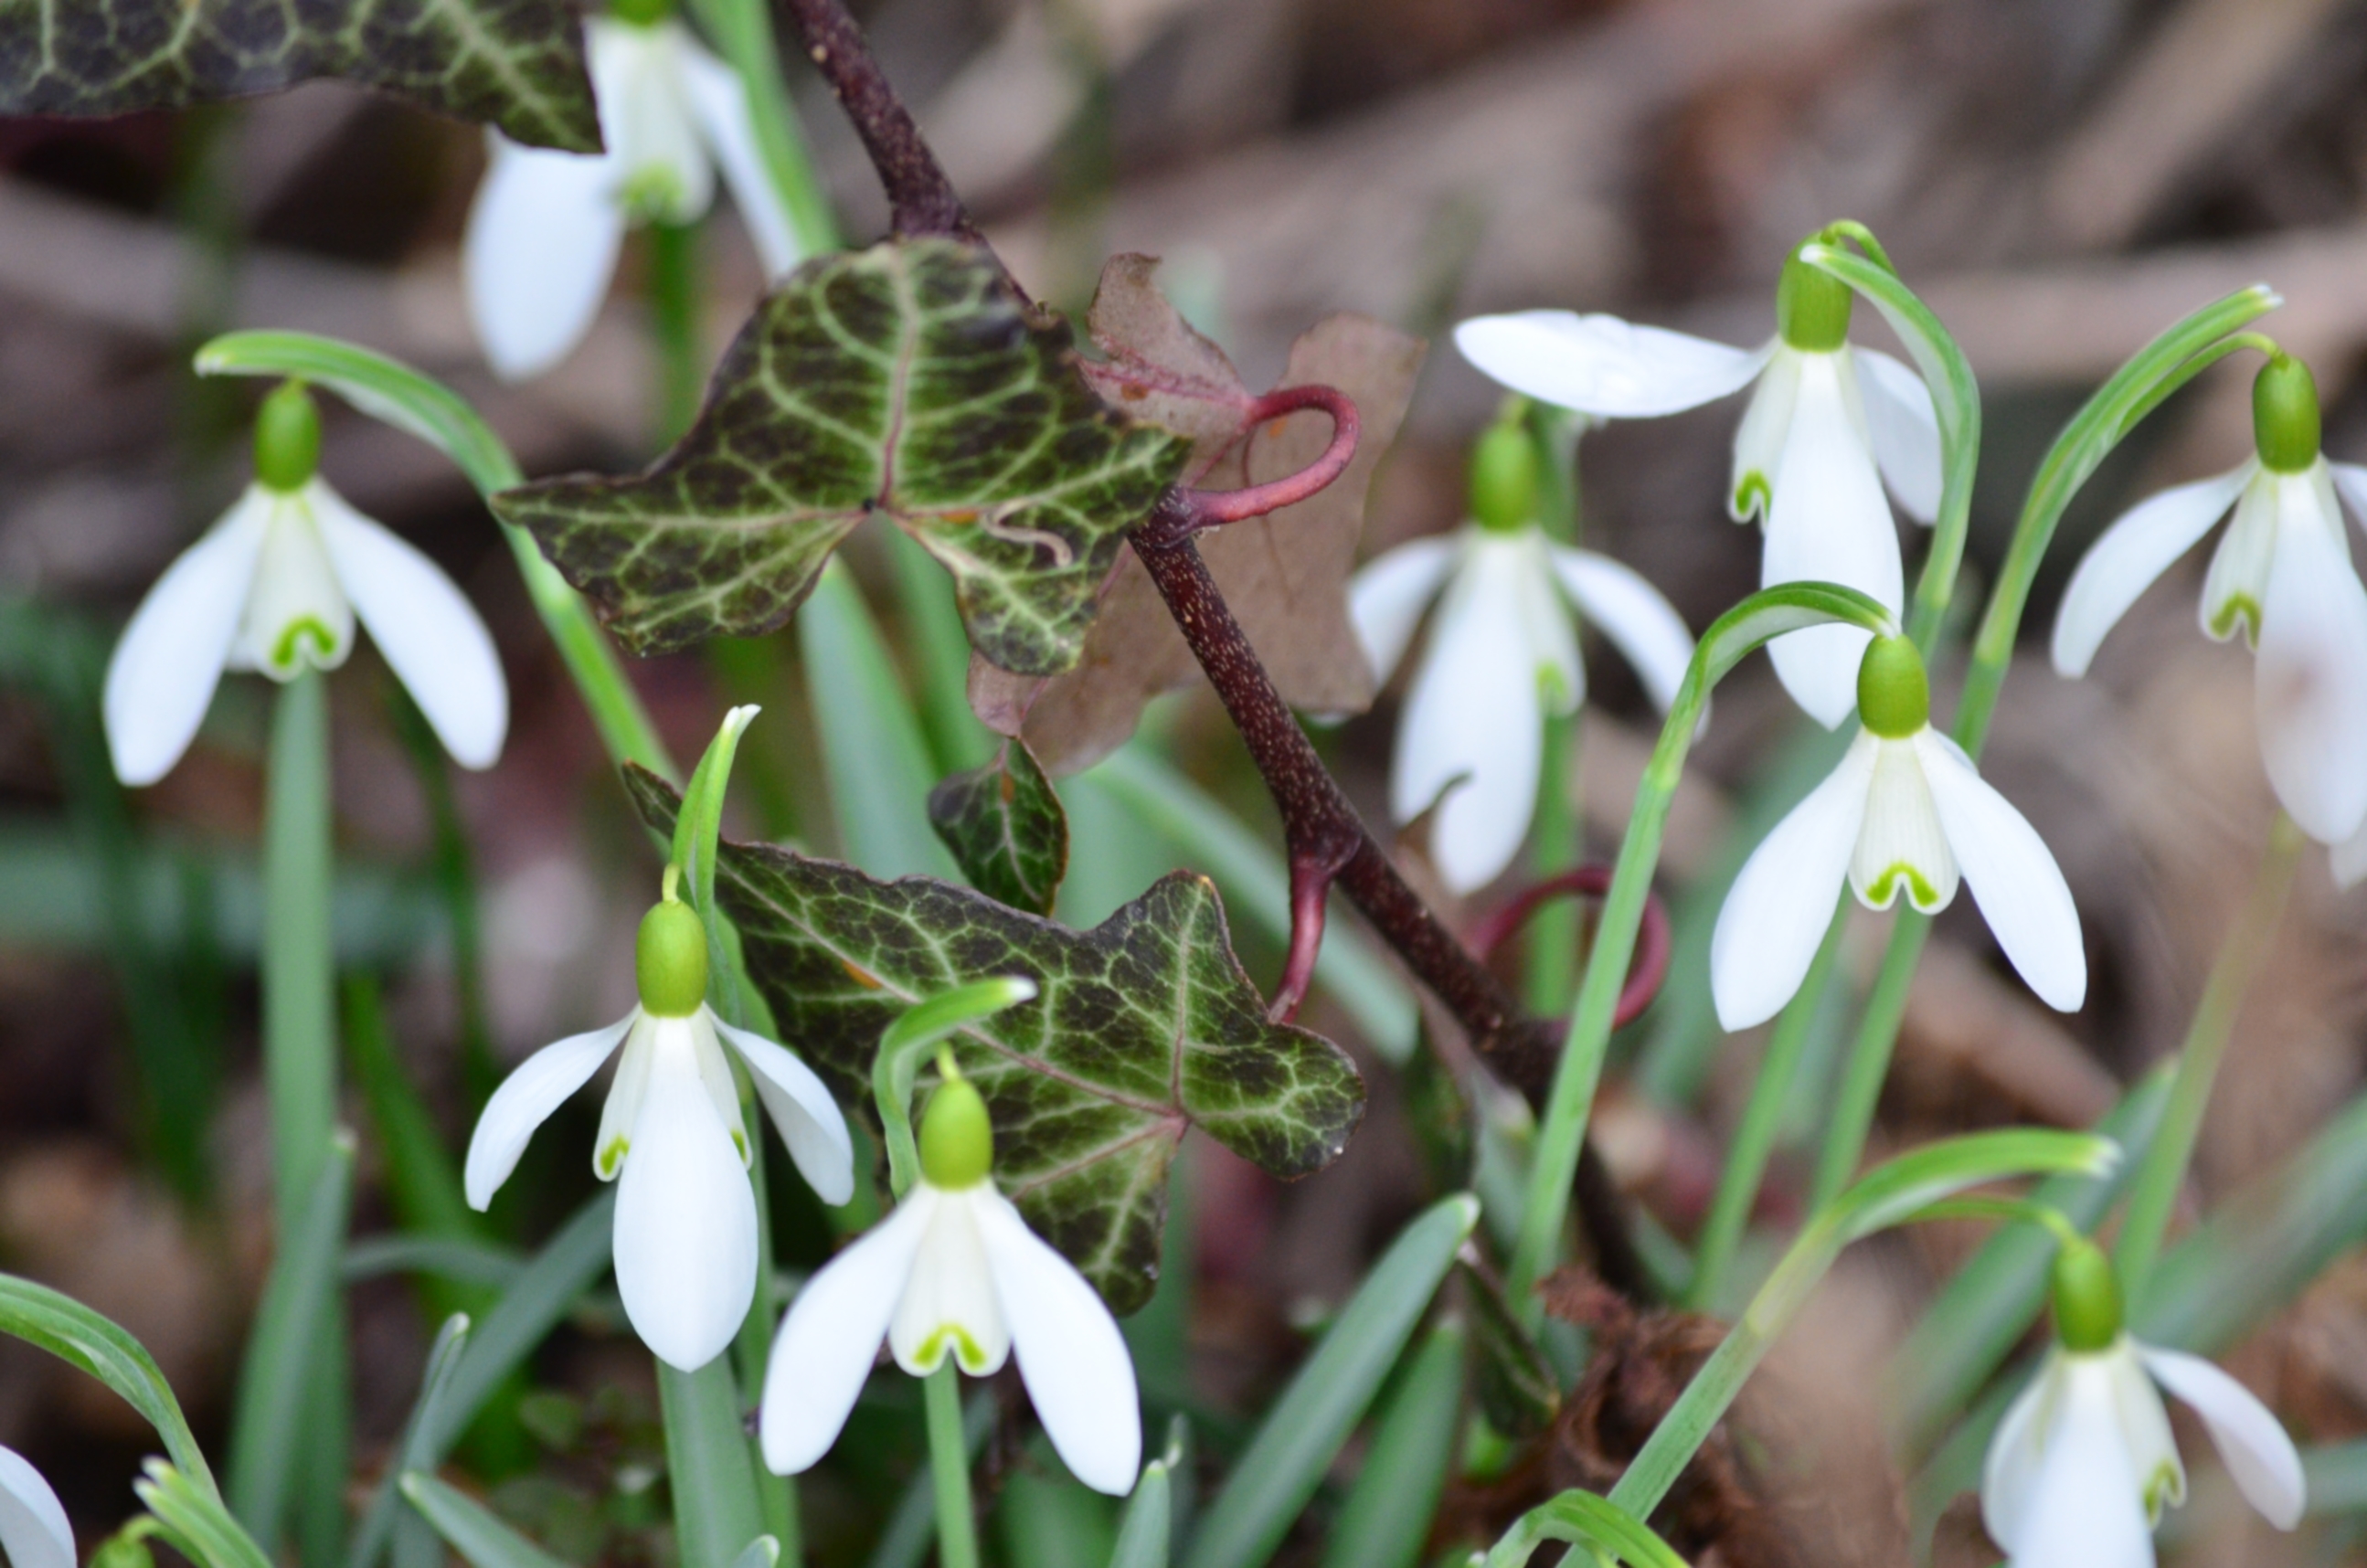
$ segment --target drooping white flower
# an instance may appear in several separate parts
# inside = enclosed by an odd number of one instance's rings
[[[14,1450],[0,1446],[0,1553],[4,1553],[12,1568],[75,1568],[77,1557],[70,1523],[54,1491],[33,1466]]]
[[[1766,525],[1761,586],[1823,580],[1860,590],[1897,615],[1903,602],[1903,567],[1884,482],[1910,516],[1928,525],[1936,515],[1942,483],[1938,425],[1928,389],[1915,372],[1891,356],[1845,342],[1852,296],[1847,287],[1794,257],[1786,261],[1778,294],[1778,335],[1754,350],[1740,349],[1606,315],[1544,310],[1469,319],[1455,330],[1464,357],[1499,383],[1542,400],[1602,418],[1648,418],[1690,409],[1757,384],[1735,440],[1729,513],[1738,523],[1759,515]],[[1847,718],[1867,633],[1851,626],[1824,626],[1789,634],[1769,645],[1777,672],[1800,706],[1830,729]]]
[[[1859,680],[1862,728],[1836,768],[1766,836],[1737,876],[1714,930],[1711,961],[1713,994],[1721,1025],[1733,1032],[1772,1018],[1795,993],[1827,930],[1836,892],[1844,878],[1867,908],[1888,908],[1903,892],[1913,908],[1929,915],[1947,907],[1964,881],[2009,960],[2041,998],[2059,1010],[2076,1010],[2083,1002],[2087,976],[2078,911],[2058,866],[2028,821],[1982,778],[1961,747],[1929,725],[1928,687],[1920,658],[1904,637],[1883,637],[1869,644]]]
[[[2235,1379],[2199,1356],[2143,1345],[2124,1332],[2109,1260],[2085,1242],[2058,1259],[2055,1284],[2059,1340],[1999,1425],[1987,1455],[1981,1497],[1985,1527],[2016,1568],[2153,1568],[2152,1529],[2166,1508],[2185,1501],[2186,1478],[2158,1388],[2175,1394],[2202,1418],[2241,1495],[2279,1529],[2292,1530],[2305,1512],[2305,1477],[2295,1447],[2271,1413]]]
[[[2279,802],[2305,833],[2338,849],[2338,872],[2367,873],[2367,594],[2350,556],[2337,491],[2367,518],[2367,467],[2328,463],[2320,453],[2317,401],[2308,370],[2298,361],[2279,355],[2255,381],[2256,454],[2230,471],[2154,495],[2112,523],[2081,560],[2065,594],[2053,636],[2054,665],[2066,677],[2084,674],[2104,637],[2142,592],[2234,506],[2235,514],[2208,568],[2200,613],[2204,633],[2224,641],[2241,630],[2255,649],[2255,716],[2263,763]]]
[[[991,1179],[991,1132],[983,1100],[968,1081],[953,1077],[933,1095],[921,1130],[921,1174],[890,1217],[840,1253],[808,1282],[784,1317],[770,1356],[759,1421],[765,1463],[776,1473],[798,1473],[817,1462],[835,1442],[872,1367],[884,1337],[901,1369],[917,1378],[935,1372],[949,1354],[970,1377],[991,1376],[1013,1353],[1046,1433],[1070,1471],[1091,1487],[1116,1496],[1132,1491],[1140,1464],[1141,1432],[1137,1382],[1125,1339],[1097,1292],[1060,1254],[1034,1234]]]
[[[705,1003],[707,956],[705,931],[690,908],[668,898],[645,917],[636,946],[640,1004],[616,1024],[547,1045],[522,1063],[491,1097],[472,1134],[463,1171],[467,1201],[481,1212],[515,1168],[534,1131],[622,1045],[622,1056],[605,1105],[593,1168],[602,1180],[620,1180],[613,1228],[615,1269],[624,1307],[637,1333],[657,1357],[686,1371],[703,1365],[728,1346],[753,1303],[758,1247],[757,1213],[747,1169],[753,1156],[725,1044],[747,1065],[757,1093],[801,1175],[826,1204],[844,1204],[853,1193],[852,1144],[843,1114],[817,1076],[784,1046],[719,1020]]]
[[[426,556],[348,504],[313,471],[318,447],[317,413],[301,388],[290,383],[266,399],[257,426],[255,480],[215,525],[168,568],[136,610],[111,656],[103,694],[103,717],[116,772],[128,785],[151,784],[173,768],[194,739],[224,670],[258,671],[284,682],[310,669],[334,670],[349,657],[358,617],[455,760],[470,769],[490,768],[501,754],[508,716],[506,686],[491,636],[463,594]]]
[[[802,259],[795,227],[766,171],[739,74],[706,50],[677,21],[606,16],[585,19],[586,53],[606,151],[589,155],[522,146],[489,130],[489,166],[471,209],[464,242],[463,266],[469,311],[494,372],[513,381],[540,375],[563,360],[588,330],[607,290],[626,229],[645,222],[688,223],[708,210],[719,166],[770,277],[783,276]]]
[[[1682,618],[1645,578],[1612,558],[1555,543],[1535,522],[1534,454],[1518,425],[1498,423],[1484,435],[1473,461],[1473,521],[1451,536],[1421,538],[1385,552],[1358,570],[1350,586],[1352,620],[1376,679],[1385,679],[1403,656],[1428,605],[1437,598],[1427,646],[1403,709],[1392,763],[1389,808],[1401,824],[1437,804],[1430,838],[1431,857],[1449,888],[1462,893],[1489,883],[1508,866],[1527,834],[1538,791],[1545,715],[1575,712],[1586,691],[1576,631],[1579,615],[1591,620],[1631,661],[1652,700],[1665,710],[1682,680],[1694,643]]]

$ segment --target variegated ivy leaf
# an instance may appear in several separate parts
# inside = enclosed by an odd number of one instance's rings
[[[1037,998],[970,1025],[952,1041],[962,1068],[985,1096],[996,1134],[994,1178],[1033,1227],[1079,1267],[1120,1314],[1141,1307],[1156,1281],[1169,1165],[1184,1133],[1195,1124],[1229,1149],[1285,1179],[1308,1174],[1338,1156],[1364,1111],[1363,1083],[1339,1047],[1303,1028],[1274,1023],[1230,948],[1220,899],[1206,877],[1174,872],[1090,931],[1075,931],[955,886],[918,876],[883,884],[843,864],[726,840],[718,852],[718,897],[740,931],[748,973],[771,1005],[783,1039],[811,1062],[849,1105],[869,1105],[872,1062],[883,1030],[910,1005],[968,982],[1003,975],[1035,980]],[[647,822],[668,832],[679,797],[654,775],[628,765],[625,784]]]
[[[0,0],[0,114],[98,117],[268,93],[316,77],[339,77],[405,96],[439,114],[494,125],[520,142],[582,152],[598,152],[601,140],[576,10],[563,0]]]
[[[1066,809],[1036,759],[1022,740],[1007,739],[992,760],[982,766],[951,775],[933,788],[926,804],[931,822],[973,887],[1003,904],[1049,916],[1070,856]]]
[[[674,449],[638,478],[563,478],[502,493],[493,503],[504,519],[524,525],[627,646],[642,654],[675,649],[717,635],[758,635],[780,626],[804,600],[830,552],[861,520],[876,513],[907,531],[951,571],[972,646],[992,663],[1020,673],[1054,673],[1074,664],[1125,530],[1140,521],[1184,465],[1189,442],[1104,406],[1077,376],[1068,328],[1022,301],[990,253],[957,240],[899,241],[810,262],[763,303],[723,357],[697,424]]]

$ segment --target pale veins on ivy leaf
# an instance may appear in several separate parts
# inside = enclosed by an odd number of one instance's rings
[[[1077,931],[952,885],[915,876],[884,884],[838,863],[726,840],[718,851],[718,896],[741,932],[748,972],[771,1006],[781,1037],[809,1059],[848,1105],[870,1104],[870,1071],[880,1033],[908,1005],[961,984],[1000,975],[1035,979],[1038,998],[977,1023],[953,1039],[960,1066],[985,1096],[996,1133],[995,1179],[1034,1228],[1079,1267],[1119,1314],[1140,1308],[1155,1285],[1170,1163],[1185,1131],[1195,1124],[1228,1148],[1285,1179],[1311,1173],[1342,1153],[1365,1108],[1361,1077],[1339,1047],[1305,1029],[1274,1023],[1230,948],[1220,900],[1206,877],[1174,872],[1092,931]],[[646,822],[669,832],[679,797],[653,775],[628,765],[625,782]]]
[[[780,626],[803,600],[832,549],[873,512],[905,529],[951,571],[971,643],[986,659],[1016,673],[1052,674],[1074,664],[1125,530],[1140,521],[1184,467],[1189,442],[1104,406],[1078,377],[1067,327],[1023,303],[989,252],[956,240],[901,241],[810,262],[763,303],[722,359],[696,426],[672,452],[638,478],[561,478],[502,493],[493,502],[500,515],[528,529],[563,574],[592,599],[609,628],[635,652],[671,651],[718,635],[755,636]]]
[[[337,77],[400,95],[445,116],[494,125],[519,142],[586,152],[601,149],[599,127],[584,62],[579,14],[566,0],[0,0],[0,114],[100,117],[275,92],[316,77]]]

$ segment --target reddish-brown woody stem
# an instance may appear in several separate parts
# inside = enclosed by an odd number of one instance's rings
[[[1609,866],[1592,864],[1578,867],[1530,886],[1476,923],[1469,932],[1469,943],[1483,959],[1489,959],[1539,908],[1554,899],[1566,897],[1603,897],[1608,893],[1613,873]],[[1668,973],[1672,946],[1670,919],[1658,894],[1648,894],[1627,978],[1614,1009],[1614,1027],[1622,1027],[1636,1020],[1656,997]]]
[[[831,85],[866,148],[889,200],[892,229],[903,235],[953,234],[974,240],[979,237],[959,197],[910,113],[885,78],[861,30],[839,0],[784,0],[807,45],[809,56]]]

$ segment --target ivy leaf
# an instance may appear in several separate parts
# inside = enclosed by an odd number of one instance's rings
[[[1319,1034],[1267,1021],[1264,1003],[1231,953],[1221,902],[1206,877],[1173,872],[1094,929],[1080,932],[943,882],[916,876],[883,884],[843,864],[726,840],[718,852],[718,891],[741,934],[748,974],[771,1004],[784,1038],[821,1072],[847,1104],[867,1104],[872,1059],[885,1027],[912,1003],[983,977],[1017,975],[1036,981],[1038,997],[968,1025],[954,1041],[962,1068],[985,1097],[996,1134],[995,1179],[1032,1226],[1075,1264],[1121,1314],[1145,1304],[1156,1280],[1169,1166],[1184,1132],[1195,1124],[1225,1146],[1283,1179],[1309,1174],[1340,1155],[1364,1111],[1363,1082],[1344,1053]],[[628,764],[624,783],[645,821],[669,832],[680,796],[652,774]]]
[[[989,252],[956,240],[899,241],[810,261],[761,305],[722,359],[697,422],[678,446],[639,478],[561,478],[496,495],[494,511],[527,529],[629,649],[665,652],[719,635],[756,636],[779,626],[807,596],[830,552],[865,517],[877,512],[907,531],[951,571],[973,648],[1003,670],[1049,675],[1075,663],[1125,530],[1142,519],[1183,466],[1189,443],[1104,405],[1079,378],[1067,327],[1024,303]]]
[[[1346,586],[1354,565],[1370,482],[1405,413],[1426,344],[1373,318],[1343,311],[1319,320],[1294,341],[1279,388],[1324,383],[1348,393],[1358,408],[1363,433],[1355,457],[1341,478],[1309,499],[1268,515],[1206,532],[1196,541],[1205,561],[1285,700],[1300,710],[1334,716],[1365,710],[1374,696],[1373,679],[1349,618]],[[1194,330],[1155,288],[1153,258],[1122,254],[1105,265],[1087,325],[1105,358],[1084,367],[1085,379],[1111,404],[1192,438],[1188,481],[1207,489],[1233,489],[1285,476],[1312,463],[1332,438],[1329,416],[1309,409],[1251,426],[1255,400],[1221,350]],[[973,666],[970,697],[981,718],[999,732],[1022,734],[1049,772],[1065,776],[1095,762],[1131,736],[1148,699],[1204,679],[1147,573],[1129,552],[1121,558],[1075,671],[1048,681],[1023,681]]]
[[[0,0],[0,114],[101,117],[275,92],[315,77],[340,77],[402,96],[446,116],[496,126],[520,143],[595,153],[602,146],[577,11],[563,0]]]
[[[998,901],[1041,915],[1050,915],[1070,852],[1065,808],[1034,756],[1022,742],[1007,739],[991,761],[979,768],[950,775],[933,789],[926,803],[931,822],[973,887]]]

